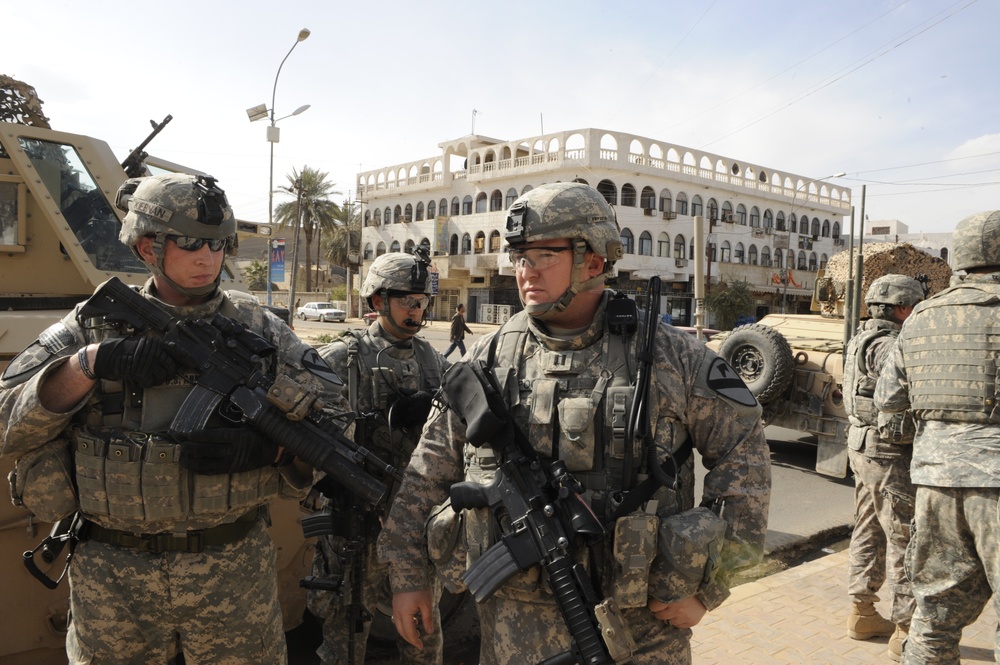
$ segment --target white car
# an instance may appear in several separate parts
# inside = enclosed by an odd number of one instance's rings
[[[342,322],[346,321],[346,311],[335,308],[333,304],[329,302],[307,302],[296,310],[296,317],[304,321],[311,319],[315,319],[320,322]]]

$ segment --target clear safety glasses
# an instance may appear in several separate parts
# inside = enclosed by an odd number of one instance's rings
[[[429,304],[430,299],[425,296],[417,296],[407,295],[409,296],[395,297],[393,298],[406,310],[415,309],[426,310]]]
[[[532,269],[543,270],[556,264],[559,260],[559,253],[566,251],[570,251],[572,247],[534,247],[526,249],[508,248],[508,255],[516,270],[522,270],[525,265]]]

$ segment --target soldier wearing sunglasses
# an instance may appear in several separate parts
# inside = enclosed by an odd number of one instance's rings
[[[416,253],[390,253],[377,257],[371,264],[359,294],[379,317],[365,330],[351,330],[319,351],[321,356],[346,382],[352,410],[356,413],[355,440],[400,470],[407,465],[431,406],[431,395],[438,390],[447,362],[419,333],[426,320],[432,296],[429,256],[419,247]],[[331,534],[319,537],[313,568],[314,578],[342,581],[339,591],[311,590],[309,597],[310,610],[323,620],[324,642],[317,651],[323,663],[359,665],[364,662],[366,641],[370,631],[369,615],[392,602],[387,569],[376,560],[375,544],[384,516],[395,497],[395,486],[387,503],[376,512],[321,480],[317,487],[325,496],[316,503],[322,512],[330,514]],[[423,651],[399,639],[401,662],[434,665],[443,662],[440,616],[436,601],[427,619],[433,633],[425,636]],[[434,589],[435,599],[440,595],[440,588]]]
[[[27,508],[54,521],[77,512],[83,519],[70,569],[70,614],[66,649],[70,662],[171,662],[182,652],[188,662],[286,663],[287,655],[277,591],[276,552],[267,530],[269,501],[279,496],[302,500],[314,480],[312,470],[289,458],[273,443],[240,422],[239,415],[211,412],[204,429],[180,440],[170,432],[171,423],[196,377],[184,368],[177,351],[149,332],[132,330],[113,321],[78,316],[79,307],[47,330],[8,366],[0,380],[0,451],[43,471],[30,477],[38,503]],[[335,405],[338,380],[311,347],[299,340],[287,325],[244,294],[219,289],[224,256],[235,253],[235,219],[224,192],[212,177],[173,174],[128,180],[120,189],[115,203],[126,213],[119,238],[147,265],[152,275],[138,291],[144,298],[178,319],[210,319],[220,313],[267,339],[279,350],[273,356],[257,359],[260,373],[286,376]]]

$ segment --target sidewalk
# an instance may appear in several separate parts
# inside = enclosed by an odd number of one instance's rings
[[[777,665],[784,664],[807,665],[892,664],[887,655],[887,637],[858,642],[846,636],[846,620],[849,604],[846,592],[848,554],[846,549],[746,584],[735,587],[732,596],[719,608],[707,615],[701,624],[695,627],[692,643],[694,665]],[[994,663],[993,644],[998,619],[989,603],[977,621],[964,631],[961,642],[962,664]],[[883,616],[888,614],[887,602],[877,604]]]

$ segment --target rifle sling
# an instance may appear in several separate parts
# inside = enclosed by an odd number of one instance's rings
[[[650,474],[647,478],[642,481],[626,494],[623,501],[615,510],[612,516],[612,521],[638,510],[642,504],[649,500],[660,487],[666,485],[658,480],[654,474]],[[666,477],[673,480],[672,485],[676,486],[679,482],[670,472],[683,466],[691,456],[693,451],[693,443],[688,439],[683,445],[662,463],[661,468]]]

